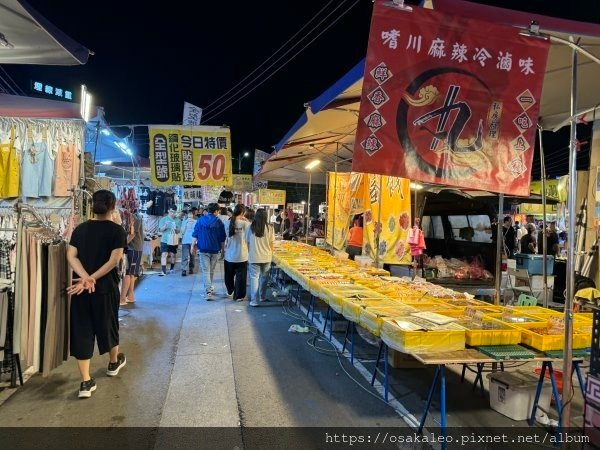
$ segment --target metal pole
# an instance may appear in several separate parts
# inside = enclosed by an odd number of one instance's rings
[[[335,241],[336,230],[335,223],[336,212],[337,194],[337,163],[336,165],[336,170],[334,173],[334,185],[333,200],[332,223],[331,225],[332,229],[332,234],[331,245],[333,250],[336,250]],[[328,213],[329,211],[329,206],[331,205],[328,205]]]
[[[577,180],[576,165],[577,148],[576,111],[577,76],[577,52],[574,48],[572,55],[571,94],[571,118],[569,168],[568,210],[569,214],[568,246],[566,288],[567,293],[565,301],[564,322],[565,339],[564,346],[562,402],[564,406],[562,411],[561,422],[562,427],[569,427],[571,414],[571,392],[572,348],[573,330],[572,315],[575,281],[575,272],[574,268],[575,258],[576,223]]]
[[[543,254],[543,267],[542,265],[543,286],[542,299],[544,307],[548,307],[548,299],[547,292],[548,294],[547,275],[547,262],[546,264],[548,253],[547,245],[546,202],[546,181],[545,162],[542,139],[542,131],[541,127],[538,127],[539,142],[540,148],[540,158],[541,180],[542,210],[543,233],[542,231]]]
[[[504,206],[504,194],[499,194],[498,218],[497,219],[497,231],[496,254],[495,281],[495,289],[496,293],[494,301],[494,304],[498,305],[500,303],[501,287],[502,272],[501,267],[502,256],[503,242],[503,219],[502,221]]]
[[[376,235],[376,239],[375,257],[376,267],[379,267],[379,253],[380,235],[383,230],[383,227],[381,223],[381,218],[382,196],[382,183],[383,175],[377,175],[379,178],[379,192],[378,211],[378,215],[377,224],[381,229],[381,231],[377,232],[377,226],[375,227]]]
[[[305,242],[308,243],[309,231],[309,219],[311,208],[311,191],[312,177],[312,173],[309,169],[309,179],[308,192],[307,213],[305,224],[306,229],[305,230]]]

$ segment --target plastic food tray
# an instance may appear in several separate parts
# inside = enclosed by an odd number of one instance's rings
[[[418,331],[406,331],[401,329],[390,319],[385,319],[383,322],[380,335],[382,340],[392,349],[405,353],[424,353],[433,352],[456,351],[461,350],[465,348],[465,330],[440,330]]]
[[[394,306],[392,307],[367,307],[360,311],[359,325],[366,329],[374,335],[379,336],[384,319],[389,318],[396,318],[406,316],[417,310],[409,306]]]
[[[485,316],[481,319],[483,324],[490,327],[498,327],[495,329],[482,329],[471,324],[463,312],[448,311],[442,314],[459,319],[457,323],[466,328],[466,344],[470,346],[488,346],[515,345],[520,343],[522,339],[521,333],[521,329],[515,327],[511,325],[495,319]]]
[[[540,334],[540,330],[548,331],[548,326],[545,325],[540,327],[526,328],[521,328],[522,334],[522,343],[539,351],[564,350],[564,333],[556,334]],[[577,327],[574,327],[573,334],[573,349],[580,349],[590,347],[591,343],[591,334],[582,333]]]
[[[342,308],[342,314],[347,320],[358,323],[362,310],[367,307],[395,307],[395,301],[385,298],[368,298],[366,299],[345,299]]]
[[[506,321],[503,317],[503,313],[498,313],[488,314],[487,316],[518,327],[523,328],[534,328],[538,326],[547,324],[548,322],[546,318],[542,317],[525,314],[516,311],[512,314],[513,320]],[[518,321],[519,318],[523,319],[523,321]]]
[[[549,351],[544,352],[548,357],[556,359],[563,359],[564,355],[564,350],[553,350]],[[589,354],[586,350],[582,349],[573,349],[572,352],[572,357],[575,358],[585,358],[590,355]]]

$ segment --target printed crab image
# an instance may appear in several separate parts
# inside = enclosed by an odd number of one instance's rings
[[[381,241],[379,245],[379,254],[380,256],[384,256],[387,252],[387,241]]]
[[[410,225],[410,221],[409,216],[407,212],[403,212],[400,216],[399,221],[400,226],[403,230],[407,230],[408,229]]]
[[[400,242],[396,247],[396,254],[399,258],[403,258],[407,250],[407,245],[406,247],[405,242]]]
[[[366,243],[364,249],[364,253],[369,256],[373,254],[372,248],[370,243]]]
[[[388,221],[388,228],[391,233],[393,233],[395,229],[396,223],[396,221],[394,217],[392,216],[391,215]]]
[[[366,210],[364,213],[364,222],[368,224],[369,223],[371,223],[373,219],[372,212],[371,210]]]

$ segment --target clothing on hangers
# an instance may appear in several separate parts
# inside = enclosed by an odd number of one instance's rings
[[[27,139],[22,156],[21,181],[21,195],[25,197],[30,197],[34,198],[43,197],[47,197],[52,195],[52,180],[54,172],[54,162],[51,158],[47,140],[47,132],[46,128],[39,130],[33,130],[31,126],[27,126]]]
[[[8,135],[0,136],[0,198],[14,198],[19,196],[20,176],[20,162],[17,153],[17,149],[15,145],[15,130],[12,126]]]

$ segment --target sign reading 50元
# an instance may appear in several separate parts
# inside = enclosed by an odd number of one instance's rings
[[[149,126],[151,177],[153,185],[219,186],[230,184],[232,180],[231,169],[231,143],[230,132],[228,128],[209,126]]]

